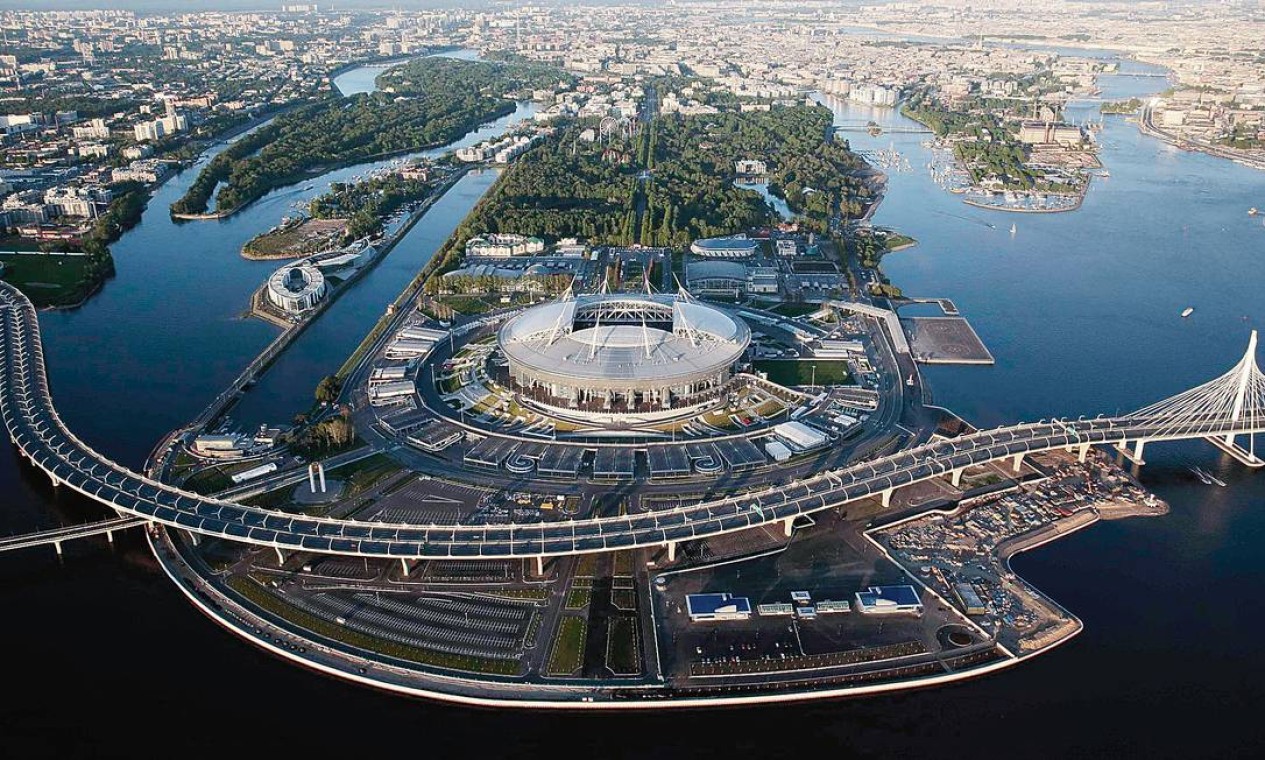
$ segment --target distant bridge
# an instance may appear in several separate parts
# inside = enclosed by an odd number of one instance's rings
[[[122,516],[98,521],[44,530],[16,536],[0,538],[0,553],[22,549],[51,545],[55,547],[58,554],[62,554],[62,544],[67,541],[103,535],[112,543],[114,533],[124,530],[146,525],[148,521],[140,517],[130,516]]]
[[[832,128],[835,133],[845,133],[876,132],[884,134],[933,134],[932,130],[923,127],[905,126],[861,125],[837,125]]]
[[[446,558],[451,559],[535,558],[539,566],[544,557],[663,545],[673,557],[678,542],[769,525],[781,525],[789,535],[796,517],[869,498],[878,498],[886,507],[897,488],[945,476],[957,485],[967,467],[1007,460],[1017,472],[1028,454],[1059,449],[1076,452],[1083,462],[1092,446],[1110,444],[1140,464],[1146,443],[1204,438],[1250,467],[1263,466],[1250,441],[1248,450],[1237,446],[1236,437],[1265,432],[1265,379],[1255,362],[1256,332],[1242,360],[1223,376],[1129,415],[1074,420],[1054,419],[995,428],[922,445],[765,490],[655,512],[532,524],[478,525],[381,523],[293,514],[195,494],[159,482],[114,463],[75,437],[58,417],[49,392],[36,313],[28,300],[12,285],[0,281],[0,324],[5,352],[0,374],[0,409],[13,444],[57,485],[71,488],[120,513],[201,535],[272,547],[279,553],[294,551],[400,559]]]

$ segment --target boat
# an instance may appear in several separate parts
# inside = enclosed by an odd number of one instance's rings
[[[1012,225],[1010,229],[1010,233],[1012,236],[1016,235],[1017,231],[1017,225],[1012,223]]]
[[[1212,485],[1211,476],[1202,469],[1198,467],[1191,467],[1190,469],[1199,479],[1204,485]]]
[[[1182,311],[1180,315],[1183,318],[1187,318],[1193,313],[1194,309],[1193,307],[1188,307]]]
[[[1253,207],[1248,210],[1248,215],[1251,216],[1255,216],[1259,214],[1260,213],[1258,209],[1255,207]]]
[[[1211,473],[1212,472],[1205,471],[1205,473],[1211,482],[1216,485],[1220,487],[1226,487],[1226,483]]]

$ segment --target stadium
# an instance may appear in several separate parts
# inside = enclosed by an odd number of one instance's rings
[[[508,362],[509,380],[516,390],[537,401],[566,409],[600,412],[624,411],[641,413],[690,406],[711,397],[728,382],[751,341],[750,329],[744,322],[715,307],[699,303],[683,291],[677,295],[596,294],[570,296],[528,309],[505,323],[498,332],[498,346]]]

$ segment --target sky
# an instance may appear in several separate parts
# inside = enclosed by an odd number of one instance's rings
[[[283,4],[296,3],[310,3],[314,0],[0,0],[0,10],[55,10],[120,9],[143,12],[194,11],[204,10],[257,11],[261,10],[272,11],[279,10]],[[442,7],[475,7],[493,4],[491,0],[326,0],[317,3],[322,10],[337,9],[385,9],[398,8],[403,10]]]

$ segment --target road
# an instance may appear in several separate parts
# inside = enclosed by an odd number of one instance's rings
[[[0,371],[0,408],[11,439],[32,462],[54,480],[119,512],[198,533],[285,550],[378,557],[474,559],[551,556],[660,545],[793,521],[795,517],[892,492],[897,488],[946,475],[971,466],[1053,449],[1068,449],[1135,441],[1177,440],[1265,432],[1265,415],[1253,406],[1249,413],[1231,415],[1223,408],[1193,414],[1176,425],[1171,417],[1130,416],[1019,424],[927,443],[885,456],[752,493],[688,504],[656,512],[524,525],[408,525],[321,518],[244,505],[183,491],[126,469],[90,448],[70,432],[58,416],[49,392],[36,311],[16,288],[0,281],[0,316],[5,352]],[[1265,382],[1256,368],[1253,384]],[[1213,382],[1223,382],[1239,368]]]

